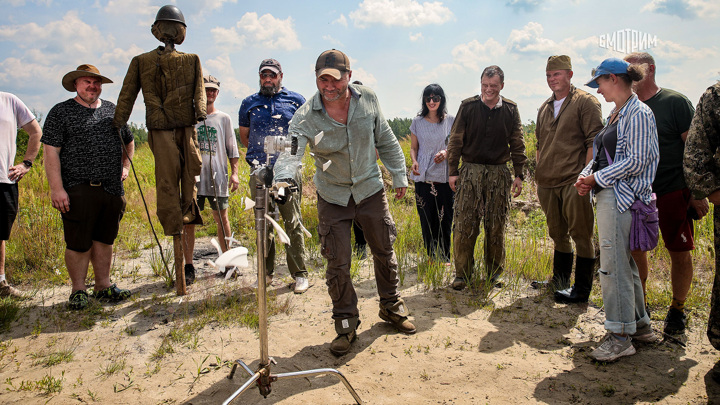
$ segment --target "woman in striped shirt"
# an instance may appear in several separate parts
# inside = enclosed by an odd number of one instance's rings
[[[412,172],[410,179],[415,181],[416,203],[419,215],[424,244],[429,257],[450,264],[450,241],[453,213],[454,193],[448,184],[447,139],[455,118],[447,113],[445,92],[439,84],[430,84],[423,90],[421,110],[411,123],[411,146]]]
[[[593,88],[608,101],[615,105],[605,127],[596,135],[593,147],[594,160],[581,172],[575,186],[581,196],[593,191],[596,199],[597,219],[600,244],[600,279],[606,316],[605,328],[608,332],[602,344],[589,355],[597,361],[611,361],[636,353],[631,341],[654,341],[655,337],[645,310],[644,297],[637,267],[631,255],[629,242],[632,219],[629,208],[638,199],[650,203],[653,182],[659,157],[656,125],[653,113],[633,92],[631,86],[632,82],[641,80],[644,76],[643,66],[632,65],[620,59],[610,58],[602,62],[592,73],[593,77],[586,85]]]

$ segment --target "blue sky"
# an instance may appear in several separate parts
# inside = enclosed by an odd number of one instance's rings
[[[421,90],[429,83],[438,82],[446,91],[450,113],[454,115],[462,99],[478,94],[481,69],[495,63],[505,70],[505,88],[501,94],[518,103],[523,122],[535,119],[538,107],[550,94],[544,75],[545,61],[552,54],[568,54],[573,58],[574,85],[594,92],[582,84],[590,77],[590,69],[609,56],[623,57],[617,46],[601,47],[601,36],[628,30],[655,40],[648,51],[656,57],[659,85],[683,92],[695,105],[704,89],[720,78],[720,2],[707,0],[644,0],[640,1],[532,0],[481,1],[471,0],[425,1],[421,0],[293,1],[256,2],[231,0],[205,0],[166,2],[146,0],[102,1],[2,0],[0,22],[0,90],[16,94],[31,108],[44,115],[55,104],[73,96],[61,87],[61,77],[81,63],[93,64],[117,83],[103,86],[102,98],[115,102],[131,57],[161,45],[149,31],[158,8],[165,4],[175,4],[183,11],[188,25],[187,40],[177,49],[200,55],[204,70],[222,81],[217,107],[230,114],[237,126],[237,111],[243,98],[258,90],[257,69],[262,58],[276,57],[283,66],[285,87],[309,97],[316,91],[313,71],[316,58],[325,49],[338,48],[350,56],[354,78],[376,89],[386,118],[414,116],[419,111]],[[144,124],[144,107],[140,96],[130,119]],[[606,115],[611,106],[600,98]]]

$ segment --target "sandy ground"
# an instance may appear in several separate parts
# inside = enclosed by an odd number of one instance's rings
[[[596,306],[571,306],[555,304],[549,294],[521,285],[514,289],[494,290],[486,302],[466,291],[427,290],[407,276],[401,293],[411,310],[418,333],[404,336],[379,319],[374,279],[366,265],[357,284],[362,323],[351,353],[337,359],[328,350],[335,333],[330,316],[330,301],[319,269],[311,273],[311,289],[304,295],[293,295],[284,267],[269,290],[281,300],[289,299],[292,311],[269,318],[269,353],[276,361],[273,374],[332,367],[343,373],[366,404],[605,403],[720,403],[720,386],[711,380],[708,372],[718,357],[704,336],[704,320],[696,316],[687,334],[687,347],[670,341],[638,347],[638,354],[611,364],[596,364],[587,356],[603,335],[604,312]],[[9,331],[0,334],[5,349],[0,353],[0,403],[215,404],[222,403],[249,378],[240,368],[232,380],[227,379],[230,362],[240,358],[254,370],[258,367],[259,339],[257,331],[242,327],[224,327],[211,323],[199,331],[196,348],[175,344],[175,352],[156,362],[150,357],[178,320],[191,321],[194,314],[184,312],[188,302],[201,302],[214,294],[254,294],[247,286],[255,279],[249,269],[238,279],[226,283],[213,276],[211,268],[203,266],[198,282],[189,288],[189,296],[179,298],[157,278],[150,277],[146,258],[125,259],[124,277],[117,284],[133,289],[134,299],[121,305],[103,304],[104,313],[89,329],[83,314],[66,309],[69,286],[38,291]],[[353,404],[354,400],[337,378],[329,375],[276,380],[267,399],[253,386],[232,403],[243,404]],[[61,392],[46,396],[37,390],[22,390],[22,382],[37,381],[48,375],[63,381]],[[59,348],[74,348],[73,360],[48,367],[38,364],[39,357]],[[653,314],[654,329],[661,331],[663,314]],[[114,374],[105,373],[110,365],[124,362],[124,367]],[[199,240],[200,251],[210,248],[206,240]]]

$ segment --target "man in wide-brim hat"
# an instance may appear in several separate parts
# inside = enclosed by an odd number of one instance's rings
[[[102,84],[106,84],[113,83],[112,80],[100,74],[98,70],[94,65],[85,64],[78,66],[76,70],[69,72],[65,74],[62,80],[62,84],[65,89],[70,92],[76,92],[75,84],[75,80],[81,77],[96,77],[100,78]]]
[[[119,131],[111,126],[116,107],[113,103],[100,99],[103,83],[113,83],[93,65],[84,64],[63,76],[62,85],[66,90],[76,93],[75,97],[55,105],[46,116],[41,142],[45,145],[45,167],[50,188],[52,204],[62,215],[66,246],[65,261],[72,284],[72,292],[69,298],[69,308],[78,310],[85,308],[88,303],[85,281],[89,263],[93,264],[95,283],[93,296],[98,300],[119,301],[129,298],[131,291],[119,288],[110,282],[110,268],[114,243],[125,206],[123,182],[127,176],[134,147],[133,137],[126,124]]]

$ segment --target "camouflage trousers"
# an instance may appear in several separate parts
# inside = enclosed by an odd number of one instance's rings
[[[718,254],[720,251],[720,210],[717,205],[714,208],[714,238],[715,260],[715,274],[711,297],[711,304],[708,322],[707,337],[714,348],[720,350],[720,272],[718,271],[720,268],[720,258]]]
[[[484,248],[484,258],[487,276],[502,274],[505,257],[504,236],[510,201],[510,190],[512,182],[510,171],[506,165],[491,165],[464,163],[461,168],[456,190],[453,225],[453,248],[455,260],[456,277],[470,279],[473,273],[474,263],[474,250],[476,241],[479,235],[480,222],[483,222],[485,235]]]

